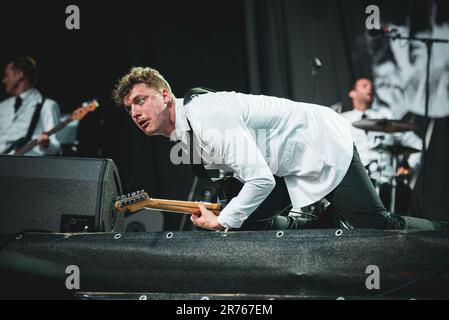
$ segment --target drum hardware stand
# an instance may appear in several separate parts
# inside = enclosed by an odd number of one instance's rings
[[[380,151],[380,157],[378,165],[379,178],[378,179],[376,182],[376,188],[375,188],[378,195],[380,196],[380,192],[382,181],[382,173],[383,165],[382,161],[383,155],[383,151]],[[375,141],[379,139],[382,142],[379,144],[383,146],[383,141],[385,138],[385,136],[381,135],[377,136],[375,136]]]
[[[389,179],[391,187],[390,194],[390,212],[393,213],[395,212],[396,198],[397,180],[396,173],[398,169],[398,155],[394,154],[391,154],[391,163],[394,173],[393,171],[393,176]],[[381,151],[380,150],[380,155],[379,174],[379,178],[376,184],[376,190],[379,196],[380,196],[380,190],[382,183],[382,176],[383,164],[382,160],[383,156],[383,152]]]
[[[392,165],[394,172],[394,173],[391,180],[391,191],[390,208],[390,212],[394,213],[395,212],[396,198],[397,178],[396,173],[398,168],[397,167],[398,160],[397,159],[398,156],[396,155],[392,155]]]

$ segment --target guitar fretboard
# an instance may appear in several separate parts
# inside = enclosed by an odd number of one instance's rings
[[[72,117],[71,116],[67,118],[67,119],[60,123],[52,129],[46,134],[51,135],[61,130],[66,127],[69,123],[73,121]]]

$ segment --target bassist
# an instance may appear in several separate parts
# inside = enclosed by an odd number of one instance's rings
[[[55,135],[50,136],[45,133],[58,124],[60,117],[60,108],[56,102],[48,98],[44,98],[40,92],[34,87],[36,82],[36,64],[33,58],[27,57],[13,59],[6,66],[2,83],[5,87],[6,93],[12,96],[0,103],[0,153],[13,153],[31,139],[37,139],[37,145],[25,154],[34,156],[59,154],[60,149],[60,143]]]

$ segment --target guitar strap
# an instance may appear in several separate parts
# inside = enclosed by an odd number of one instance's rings
[[[21,138],[12,144],[5,150],[0,153],[5,154],[9,154],[11,151],[20,149],[22,147],[27,143],[30,141],[37,124],[38,120],[39,119],[41,110],[46,98],[43,95],[41,102],[38,103],[35,108],[32,119],[28,128],[27,133],[25,137]]]
[[[41,110],[45,101],[46,97],[43,96],[41,102],[36,105],[34,113],[28,129],[27,134],[25,137],[25,142],[26,142],[30,141],[32,136],[35,129],[40,116]]]
[[[200,157],[202,163],[198,164],[194,164],[194,155],[193,134],[193,130],[191,126],[190,122],[187,118],[187,120],[190,130],[188,131],[189,137],[189,145],[190,149],[189,155],[190,159],[189,159],[192,170],[195,175],[196,176],[203,179],[210,180],[211,179],[204,166],[204,163],[202,157]],[[187,105],[192,101],[192,99],[197,96],[203,94],[215,92],[215,91],[206,88],[202,88],[196,87],[198,88],[193,88],[188,90],[184,97],[183,103],[185,107]]]

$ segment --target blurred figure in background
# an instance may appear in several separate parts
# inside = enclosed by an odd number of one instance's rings
[[[416,174],[419,168],[421,153],[413,153],[407,159],[404,155],[399,168],[394,168],[391,154],[387,152],[382,152],[377,149],[381,144],[390,146],[397,144],[414,148],[418,150],[422,150],[422,140],[412,131],[392,133],[379,132],[375,131],[367,131],[351,126],[351,132],[356,146],[363,164],[369,171],[370,176],[378,187],[378,191],[385,206],[393,212],[399,208],[389,208],[391,191],[391,181],[397,176]],[[373,104],[374,91],[372,81],[366,78],[359,78],[354,83],[348,94],[352,102],[352,110],[342,113],[342,116],[351,123],[364,119],[394,119],[392,111],[388,108]],[[401,203],[404,202],[408,203],[410,199],[401,199]]]
[[[5,100],[0,103],[0,153],[11,154],[32,139],[38,139],[38,145],[26,153],[26,155],[40,156],[41,155],[54,155],[60,153],[60,144],[55,135],[49,136],[45,133],[58,125],[60,118],[60,109],[58,104],[53,100],[44,97],[35,87],[37,72],[36,62],[31,57],[22,57],[11,60],[6,66],[2,83],[5,87],[6,92],[12,97]]]

